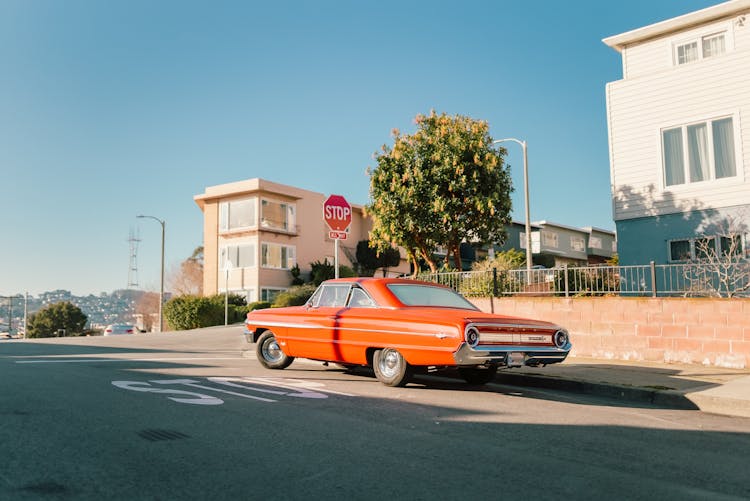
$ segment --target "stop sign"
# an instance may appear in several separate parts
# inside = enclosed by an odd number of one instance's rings
[[[337,195],[330,195],[324,203],[324,220],[331,230],[335,232],[345,232],[351,223],[352,217],[352,212],[351,205],[347,202],[343,196]]]

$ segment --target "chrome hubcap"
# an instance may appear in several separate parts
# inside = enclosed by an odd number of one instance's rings
[[[380,371],[384,376],[389,377],[393,377],[398,373],[400,365],[400,359],[397,353],[393,350],[388,349],[383,351],[379,360],[379,367]]]
[[[273,362],[277,361],[282,357],[282,353],[278,344],[275,339],[270,339],[264,344],[263,351],[264,358],[269,361]]]

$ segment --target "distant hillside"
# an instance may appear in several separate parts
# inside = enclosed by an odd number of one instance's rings
[[[100,325],[106,325],[119,322],[134,322],[133,316],[135,305],[140,297],[144,294],[144,291],[124,289],[98,295],[76,296],[69,291],[63,290],[57,290],[43,293],[37,296],[28,295],[28,313],[30,314],[49,304],[67,301],[79,307],[88,318],[89,326]],[[5,298],[0,299],[0,332],[8,332],[8,315],[9,307],[12,307],[12,329],[14,333],[23,326],[24,304],[24,296],[20,294],[11,299]]]

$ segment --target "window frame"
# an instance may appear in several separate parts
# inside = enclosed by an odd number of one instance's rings
[[[220,201],[218,205],[218,233],[226,233],[238,231],[245,231],[250,229],[254,229],[258,227],[258,220],[259,210],[258,197],[254,196],[251,197],[239,198]],[[232,215],[231,204],[250,203],[253,209],[252,220],[250,225],[232,227],[231,222]]]
[[[703,118],[664,126],[659,128],[660,169],[659,184],[664,191],[724,182],[733,182],[743,179],[743,173],[738,164],[742,160],[741,139],[738,135],[741,126],[737,112],[729,112],[715,115],[709,118]],[[725,120],[731,120],[731,132],[733,163],[733,175],[717,177],[717,153],[714,134],[715,124]],[[703,179],[692,181],[690,143],[689,129],[700,125],[704,125],[706,130],[706,143],[708,167],[708,175]],[[676,131],[680,131],[680,148],[681,170],[674,173],[675,178],[679,177],[681,181],[670,184],[667,181],[667,149],[665,145],[665,133]]]
[[[253,241],[249,242],[234,242],[230,241],[222,243],[219,247],[218,256],[218,270],[224,270],[226,266],[226,259],[222,260],[225,254],[229,254],[229,250],[233,248],[236,249],[236,252],[231,261],[233,270],[234,269],[256,268],[258,261],[258,252],[257,243]],[[239,251],[240,247],[251,247],[253,248],[251,252],[253,263],[247,266],[240,266]]]
[[[282,244],[274,242],[260,242],[260,267],[262,268],[280,270],[288,270],[294,267],[296,263],[296,246]],[[263,247],[268,247],[273,246],[280,247],[280,258],[281,262],[279,267],[270,265],[265,261],[266,253]],[[286,250],[286,268],[284,265],[284,250]],[[289,251],[291,248],[291,263],[290,260],[290,255]]]
[[[733,38],[730,24],[720,28],[713,27],[709,30],[694,34],[691,36],[675,40],[671,46],[671,57],[673,66],[677,67],[681,67],[702,61],[708,59],[719,57],[733,50]],[[723,52],[706,55],[704,45],[706,41],[719,37],[723,37]],[[680,49],[695,44],[695,48],[696,58],[680,62]]]
[[[583,236],[575,235],[570,235],[570,245],[572,250],[578,252],[586,252],[586,240]]]
[[[296,203],[265,197],[261,197],[259,201],[258,224],[261,229],[268,231],[274,231],[292,233],[296,233]],[[270,219],[264,218],[264,207],[270,204],[275,204],[281,206],[281,211],[284,218],[283,224],[280,226],[273,225],[269,223]]]
[[[260,290],[259,301],[263,301],[272,303],[279,294],[284,292],[288,290],[288,288],[278,287],[261,287]],[[270,292],[275,293],[269,297],[268,294]]]
[[[704,259],[709,256],[698,256],[699,252],[698,243],[705,240],[712,242],[712,247],[715,254],[713,257],[718,258],[725,256],[724,247],[724,241],[734,237],[739,238],[740,251],[739,255],[741,259],[746,259],[750,258],[750,250],[747,245],[750,241],[750,233],[743,233],[739,232],[728,235],[717,234],[713,235],[698,235],[688,238],[679,238],[667,240],[667,255],[669,263],[684,263]],[[687,242],[689,246],[689,257],[686,259],[672,259],[672,244],[677,242]]]

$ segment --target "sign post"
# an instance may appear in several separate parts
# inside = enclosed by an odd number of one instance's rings
[[[335,269],[335,278],[339,278],[338,250],[339,244],[339,240],[345,240],[347,237],[347,232],[351,223],[352,217],[352,209],[350,205],[343,196],[337,195],[330,195],[323,204],[323,213],[324,219],[329,229],[329,238],[334,239],[335,245],[334,265]]]

